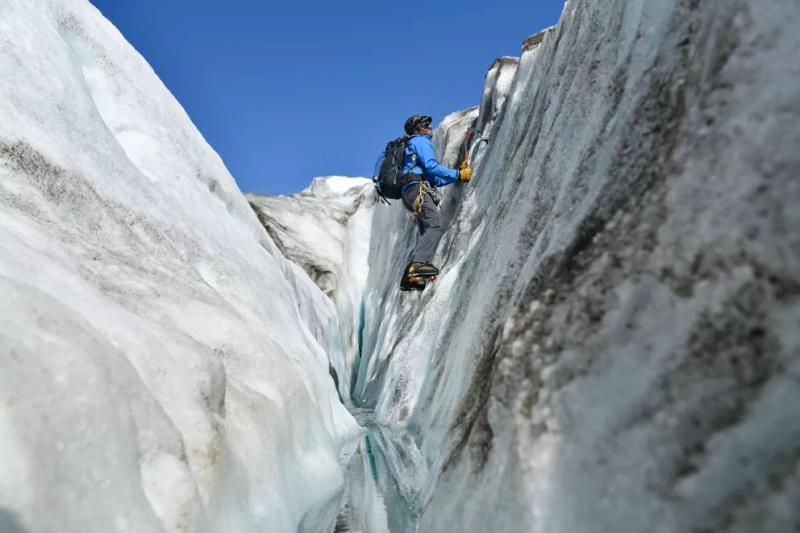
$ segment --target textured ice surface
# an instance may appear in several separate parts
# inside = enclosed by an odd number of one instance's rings
[[[0,5],[0,307],[0,530],[21,529],[32,532],[274,531],[294,532],[308,510],[337,495],[341,485],[340,448],[357,434],[356,424],[340,403],[328,371],[328,359],[343,359],[346,347],[336,343],[336,308],[300,268],[285,259],[262,227],[222,163],[146,63],[87,1],[1,0]]]
[[[367,278],[372,216],[376,198],[372,181],[366,178],[323,177],[315,179],[307,189],[296,195],[282,196],[248,195],[250,203],[264,226],[284,255],[305,270],[323,292],[336,303],[338,326],[331,328],[335,343],[346,347],[345,351],[330,350],[332,368],[342,399],[349,403],[351,369],[357,364],[364,321],[361,305]]]
[[[480,132],[468,149],[477,171],[473,182],[445,188],[442,212],[446,233],[435,260],[444,269],[437,283],[422,293],[400,294],[397,284],[417,234],[403,207],[375,206],[368,182],[337,177],[320,179],[294,198],[250,197],[266,233],[223,165],[144,61],[87,2],[0,0],[0,447],[0,530],[47,532],[252,531],[316,533],[333,530],[338,503],[349,502],[339,519],[368,531],[401,531],[419,519],[419,532],[583,532],[792,531],[798,528],[800,424],[800,245],[798,235],[800,117],[798,3],[776,1],[570,0],[558,25],[526,40],[520,59],[500,58],[488,73],[479,106],[447,116],[434,135],[440,160],[452,166],[465,156],[467,128]],[[341,451],[352,452],[358,427],[337,399],[331,375],[338,376],[340,395],[374,417],[346,473],[352,484],[342,493]]]
[[[434,261],[444,269],[436,284],[421,294],[399,294],[396,284],[415,239],[415,228],[402,208],[376,208],[372,236],[363,350],[352,400],[376,411],[377,422],[409,429],[429,466],[420,532],[793,531],[800,527],[800,409],[800,222],[799,218],[800,69],[796,60],[800,8],[796,2],[577,1],[568,2],[558,26],[527,40],[510,85],[490,71],[478,120],[490,138],[471,149],[477,172],[471,184],[446,187],[442,209],[446,233]],[[450,115],[435,134],[439,154],[449,165],[456,161],[474,109]]]

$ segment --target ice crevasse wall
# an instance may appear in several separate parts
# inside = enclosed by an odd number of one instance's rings
[[[262,226],[220,160],[144,60],[96,9],[83,0],[0,0],[0,302],[0,531],[13,532],[295,531],[308,512],[337,496],[343,482],[339,454],[360,430],[340,402],[329,372],[329,360],[343,359],[346,348],[338,339],[335,305],[296,264],[286,260]]]
[[[800,68],[796,62],[798,3],[777,1],[576,1],[567,2],[558,25],[527,40],[520,58],[500,58],[489,71],[480,106],[448,115],[433,135],[441,161],[452,166],[463,157],[465,132],[471,124],[478,130],[469,148],[476,171],[473,183],[443,188],[444,237],[433,261],[444,268],[437,282],[420,294],[400,294],[396,286],[416,237],[413,224],[400,206],[374,206],[368,277],[361,304],[365,318],[359,354],[349,382],[353,404],[374,409],[378,422],[409,429],[428,465],[428,477],[418,486],[421,532],[727,531],[792,531],[800,527],[800,262],[800,158]]]
[[[341,403],[374,409],[379,423],[408,428],[429,465],[417,493],[421,531],[787,531],[796,526],[800,476],[800,366],[798,128],[798,5],[781,1],[569,1],[557,26],[527,40],[520,58],[500,58],[490,70],[479,107],[448,115],[434,135],[441,161],[453,165],[462,155],[468,125],[479,130],[469,148],[476,171],[474,182],[445,189],[442,211],[446,233],[435,258],[444,274],[422,294],[401,295],[396,287],[416,234],[402,207],[376,206],[367,183],[323,178],[292,198],[243,197],[220,161],[144,61],[88,2],[0,0],[0,113],[0,281],[4,297],[0,302],[0,525],[12,531],[294,531],[341,489],[340,454],[359,432]]]

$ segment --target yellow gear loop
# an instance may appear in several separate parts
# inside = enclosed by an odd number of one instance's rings
[[[412,205],[412,210],[415,216],[420,214],[422,210],[424,199],[424,195],[432,189],[432,188],[428,182],[424,180],[419,180],[419,191],[417,196]]]

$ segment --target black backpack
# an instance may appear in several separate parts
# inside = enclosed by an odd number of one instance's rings
[[[380,196],[390,199],[400,199],[402,186],[406,183],[407,179],[402,170],[404,152],[409,139],[406,135],[388,143],[378,162],[379,168],[378,174],[373,177],[373,181]]]

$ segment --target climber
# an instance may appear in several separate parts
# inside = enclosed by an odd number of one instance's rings
[[[466,159],[458,170],[445,167],[436,161],[431,137],[432,133],[432,116],[414,115],[407,120],[404,127],[409,139],[405,149],[402,170],[408,181],[402,186],[401,197],[404,207],[414,214],[420,237],[414,250],[410,262],[405,269],[401,283],[401,290],[424,289],[426,282],[431,281],[438,275],[439,269],[430,263],[442,234],[442,230],[438,205],[439,197],[435,188],[451,184],[457,181],[468,182],[472,177],[472,169]]]

